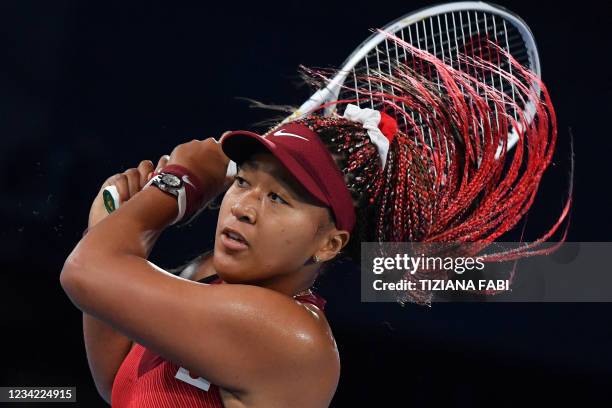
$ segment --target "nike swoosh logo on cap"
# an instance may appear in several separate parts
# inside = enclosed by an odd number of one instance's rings
[[[309,141],[308,139],[298,135],[290,133],[284,132],[284,129],[280,129],[282,130],[279,130],[274,133],[273,132],[273,136],[286,136],[293,137],[305,140],[305,141]]]

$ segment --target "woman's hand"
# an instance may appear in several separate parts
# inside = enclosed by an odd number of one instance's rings
[[[196,174],[204,185],[206,201],[210,200],[223,192],[233,183],[233,177],[226,177],[229,160],[222,151],[219,143],[213,137],[202,141],[196,140],[176,146],[170,155],[163,155],[158,162],[157,166],[153,169],[153,163],[149,160],[142,161],[137,168],[131,168],[122,173],[116,174],[108,178],[102,185],[92,204],[89,215],[88,229],[92,227],[109,215],[104,205],[103,192],[106,187],[115,185],[122,203],[128,200],[141,190],[154,174],[169,164],[176,164],[184,166]]]
[[[211,137],[204,140],[195,140],[176,146],[172,152],[166,165],[180,165],[185,167],[195,174],[203,185],[202,186],[205,196],[204,203],[224,192],[232,182],[232,178],[226,178],[227,169],[230,159],[223,153],[220,143]]]
[[[92,204],[89,215],[88,228],[91,228],[103,219],[109,214],[104,205],[103,196],[103,189],[115,184],[122,203],[128,200],[143,188],[153,175],[153,172],[161,169],[168,163],[169,155],[165,155],[160,158],[156,168],[153,167],[153,162],[146,160],[142,161],[137,168],[131,168],[122,173],[116,174],[108,178],[101,187]]]

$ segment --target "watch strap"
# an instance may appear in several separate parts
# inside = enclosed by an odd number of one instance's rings
[[[177,191],[178,213],[177,218],[173,221],[171,225],[177,224],[187,217],[191,221],[194,217],[192,216],[199,214],[204,196],[202,185],[198,177],[184,166],[176,165],[169,165],[156,172],[145,186],[146,187],[160,180],[163,174],[171,174],[177,177],[181,180],[181,186],[174,191]]]
[[[178,214],[174,221],[169,225],[173,225],[180,221],[184,217],[186,204],[185,193],[185,189],[183,184],[181,187],[175,190],[177,194],[176,195],[169,191],[162,189],[159,185],[164,174],[164,172],[160,172],[159,174],[155,174],[147,183],[143,188],[143,190],[149,186],[153,185],[157,187],[162,191],[169,195],[171,195],[177,199],[178,207]]]

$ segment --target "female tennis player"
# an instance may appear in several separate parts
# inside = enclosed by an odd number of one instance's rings
[[[339,380],[340,360],[334,338],[324,314],[325,300],[310,289],[325,265],[344,256],[358,261],[361,241],[491,241],[517,224],[531,204],[542,174],[549,162],[556,135],[554,112],[542,83],[537,84],[545,96],[536,104],[536,124],[531,126],[519,114],[505,115],[505,96],[475,79],[430,58],[431,69],[436,69],[447,93],[414,72],[404,78],[392,78],[376,72],[368,79],[393,88],[393,93],[360,89],[358,93],[384,102],[390,113],[339,101],[345,109],[343,115],[322,116],[315,114],[275,126],[262,135],[246,131],[227,132],[221,139],[194,140],[176,147],[167,160],[162,158],[152,178],[153,163],[147,161],[104,183],[116,185],[125,204],[101,220],[101,207],[92,208],[91,227],[66,260],[60,278],[63,289],[83,313],[88,359],[99,392],[116,407],[329,407]],[[224,192],[212,250],[178,277],[146,260],[158,237],[168,226],[190,221],[210,199]],[[435,137],[443,140],[444,156],[430,147],[412,117],[416,114],[432,121]],[[504,140],[511,125],[520,133],[515,155],[507,162]],[[228,188],[226,176],[230,159],[239,166],[233,182]],[[517,92],[527,92],[527,80],[516,79]],[[565,217],[565,211],[543,239],[547,239]],[[414,295],[413,301],[426,304],[428,294]],[[480,137],[469,139],[480,123]]]

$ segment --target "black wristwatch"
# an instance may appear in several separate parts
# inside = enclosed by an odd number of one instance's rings
[[[175,174],[162,172],[152,178],[143,188],[153,185],[165,192],[172,195],[177,198],[178,206],[178,216],[172,224],[173,225],[182,219],[186,210],[186,193],[183,180]]]
[[[178,198],[179,194],[179,190],[183,187],[183,181],[176,175],[169,173],[160,173],[160,174],[152,178],[152,184],[156,185],[160,189],[173,195]]]

